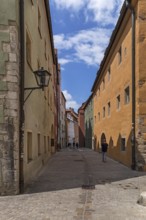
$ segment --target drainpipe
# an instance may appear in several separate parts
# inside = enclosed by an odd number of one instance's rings
[[[135,127],[135,114],[136,110],[134,109],[136,109],[135,104],[135,13],[134,9],[131,4],[129,0],[126,0],[125,3],[126,3],[126,7],[131,11],[132,23],[132,122],[131,139],[132,155],[132,162],[131,167],[134,171],[136,168],[136,154],[135,156],[136,151],[136,147],[135,142],[136,144]]]
[[[25,49],[24,44],[25,40],[24,35],[24,0],[20,0],[19,3],[19,17],[20,21],[19,25],[20,29],[20,65],[19,69],[20,83],[20,98],[19,96],[20,104],[20,118],[19,135],[19,172],[19,192],[22,193],[24,188],[24,183],[23,166],[23,158],[24,152],[23,154],[24,136],[24,81],[25,63]]]

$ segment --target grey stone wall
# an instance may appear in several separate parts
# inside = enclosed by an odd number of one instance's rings
[[[10,22],[6,25],[0,24],[0,67],[0,195],[18,194],[19,190],[19,47],[18,32],[18,28],[16,22]]]

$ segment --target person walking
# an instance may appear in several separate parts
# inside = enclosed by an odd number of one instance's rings
[[[102,155],[102,162],[106,162],[106,153],[108,148],[108,144],[107,144],[105,139],[104,139],[101,145]]]

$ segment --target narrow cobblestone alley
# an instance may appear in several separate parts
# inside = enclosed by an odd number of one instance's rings
[[[146,207],[140,206],[137,201],[141,192],[146,190],[146,177],[145,173],[133,171],[119,163],[108,158],[106,163],[101,163],[101,154],[87,149],[81,149],[77,150],[69,149],[65,149],[55,154],[49,161],[36,179],[29,185],[24,194],[15,196],[0,197],[0,219],[5,220],[73,220],[146,220]]]

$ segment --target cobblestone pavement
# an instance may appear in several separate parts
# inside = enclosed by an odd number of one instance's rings
[[[146,208],[136,203],[141,192],[146,191],[146,173],[134,171],[124,166],[123,165],[108,158],[106,163],[101,162],[101,154],[91,151],[93,150],[81,149],[77,150],[65,149],[52,156],[49,161],[41,172],[33,181],[26,190],[24,194],[15,196],[0,197],[0,220],[111,220],[146,220]]]

